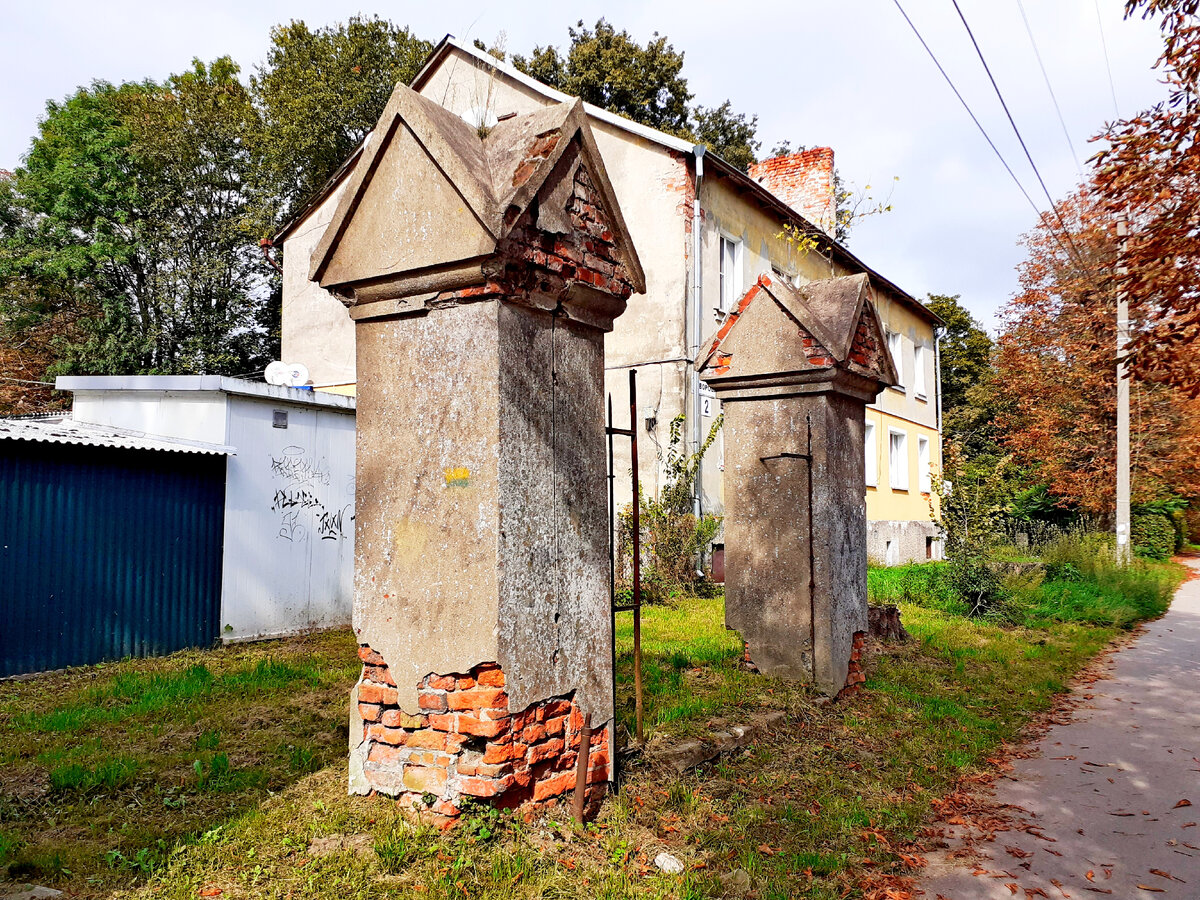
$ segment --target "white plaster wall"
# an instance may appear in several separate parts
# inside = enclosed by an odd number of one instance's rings
[[[108,390],[104,391],[74,391],[72,415],[78,421],[124,428],[151,434],[218,444],[226,444],[226,395],[218,391],[151,391]]]
[[[347,309],[341,301],[309,279],[310,257],[335,212],[342,190],[339,186],[284,240],[283,263],[283,293],[281,351],[283,360],[289,363],[302,363],[308,368],[313,385],[339,385],[355,382],[354,326]]]
[[[354,540],[355,414],[235,396],[229,398],[228,443],[237,448],[237,455],[230,458],[226,490],[226,518],[221,622],[223,639],[229,641],[292,633],[310,628],[348,625],[351,619]],[[287,413],[287,428],[272,427],[275,410]]]

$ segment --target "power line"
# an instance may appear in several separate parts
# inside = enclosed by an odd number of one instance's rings
[[[1112,72],[1102,20],[1099,4],[1099,0],[1094,0],[1094,4],[1095,8],[1103,53],[1115,114],[1119,119],[1120,115]]]
[[[961,20],[1014,132],[1039,183],[1062,230],[1064,237],[1074,253],[1081,267],[1087,269],[1064,221],[1019,130],[977,41],[958,4],[958,0],[950,0]]]
[[[1017,4],[1034,52],[1043,76],[1045,84],[1049,93],[1064,135],[1076,166],[1077,172],[1082,179],[1083,174],[1081,164],[1072,141],[1063,115],[1050,81],[1032,30],[1021,0],[1017,0]]]
[[[901,5],[899,0],[892,0],[897,8],[925,50],[944,79],[999,160],[1004,168],[1036,213],[1042,214],[997,147],[935,55]]]
[[[898,0],[893,0],[895,5],[933,62],[936,67],[1013,181],[1038,217],[1046,226],[1063,251],[1070,255],[1070,251],[1057,234],[1051,223],[1046,221],[1045,213],[1039,209],[996,145],[927,43]]]

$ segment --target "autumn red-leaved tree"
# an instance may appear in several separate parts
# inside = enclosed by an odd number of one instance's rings
[[[1168,99],[1151,109],[1112,124],[1100,137],[1110,145],[1096,155],[1095,187],[1097,196],[1111,214],[1128,217],[1129,236],[1122,255],[1124,272],[1115,270],[1118,285],[1126,290],[1132,302],[1134,317],[1133,364],[1144,376],[1177,385],[1195,396],[1200,395],[1200,362],[1194,348],[1200,341],[1200,97],[1200,22],[1197,16],[1200,0],[1126,0],[1126,15],[1157,18],[1164,36],[1164,51],[1157,64],[1169,89]]]
[[[1058,205],[1071,240],[1044,223],[1023,239],[1029,255],[1020,267],[1021,291],[1005,308],[996,359],[996,388],[1008,396],[998,423],[1003,440],[1019,462],[1054,495],[1097,515],[1110,516],[1114,505],[1116,401],[1115,357],[1116,285],[1109,277],[1120,255],[1114,216],[1093,195],[1083,191]],[[1200,405],[1177,387],[1139,372],[1131,381],[1133,480],[1135,502],[1144,502],[1171,496],[1200,497]],[[1193,365],[1198,348],[1193,345],[1175,349]]]

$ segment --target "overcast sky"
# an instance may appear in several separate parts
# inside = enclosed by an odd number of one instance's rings
[[[204,0],[192,3],[135,2],[131,0],[6,0],[0,46],[0,168],[15,168],[26,151],[48,98],[60,99],[96,78],[114,81],[160,78],[186,67],[192,57],[232,56],[247,72],[264,59],[271,25],[299,17],[315,28],[361,12],[391,18],[434,42],[447,33],[492,42],[503,31],[509,51],[526,52],[536,44],[566,44],[568,24],[602,16],[644,41],[657,31],[686,53],[685,74],[698,102],[713,106],[729,98],[737,110],[758,115],[764,153],[780,140],[833,147],[842,176],[891,200],[893,212],[861,221],[849,245],[867,263],[918,298],[929,292],[957,294],[991,328],[997,310],[1016,290],[1017,241],[1037,216],[1001,166],[900,15],[893,0],[788,0],[750,3],[708,2],[499,3],[473,0],[365,5],[357,0]],[[1151,69],[1162,45],[1155,24],[1122,20],[1122,0],[1022,0],[1075,150],[1084,163],[1097,147],[1088,141],[1116,112],[1127,116],[1163,98],[1159,75]],[[1016,0],[959,0],[1051,194],[1059,198],[1080,182],[1075,161],[1052,104]],[[950,0],[900,0],[1031,196],[1045,209],[1046,202]]]

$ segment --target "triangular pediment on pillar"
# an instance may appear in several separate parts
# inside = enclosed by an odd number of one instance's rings
[[[501,121],[484,132],[407,87],[399,84],[392,95],[369,144],[356,165],[332,219],[311,258],[310,277],[352,306],[418,295],[475,288],[496,280],[496,260],[515,239],[514,229],[552,236],[591,229],[576,242],[581,249],[589,239],[602,243],[604,260],[620,269],[621,293],[644,292],[645,277],[580,101],[564,103]],[[609,286],[569,266],[562,295],[605,289]],[[580,218],[581,197],[587,214]]]
[[[835,379],[842,372],[863,389],[874,392],[899,382],[873,301],[868,277],[864,274],[821,280],[795,287],[782,280],[764,276],[747,292],[711,338],[704,343],[695,364],[701,378],[713,386],[779,386],[787,384],[814,384]]]

